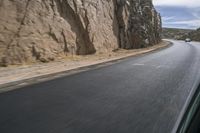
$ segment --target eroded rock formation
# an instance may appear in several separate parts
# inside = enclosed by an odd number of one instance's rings
[[[92,54],[96,52],[108,52],[120,48],[128,49],[146,47],[157,43],[160,41],[161,21],[160,17],[154,8],[151,0],[0,0],[0,65],[6,65],[21,64],[29,62],[39,61],[46,62],[54,60],[59,57],[66,56],[70,54],[84,55],[85,54]]]
[[[147,47],[147,46],[155,44],[159,42],[161,37],[160,38],[161,28],[161,18],[154,8],[151,0],[118,0],[117,6],[116,8],[116,12],[118,20],[119,27],[119,31],[120,47],[125,49],[138,48]]]

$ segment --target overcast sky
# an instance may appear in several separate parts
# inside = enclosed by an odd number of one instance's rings
[[[156,8],[161,14],[163,22],[163,27],[180,28],[184,28],[195,29],[199,27],[200,27],[200,0],[153,0],[153,2]]]

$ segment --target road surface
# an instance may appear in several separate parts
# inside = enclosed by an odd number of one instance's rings
[[[152,53],[126,59],[118,63],[80,73],[25,87],[12,91],[0,94],[0,133],[169,133],[172,129],[191,89],[195,81],[199,75],[200,58],[200,43],[188,43],[177,41],[173,41],[174,45],[166,49]]]

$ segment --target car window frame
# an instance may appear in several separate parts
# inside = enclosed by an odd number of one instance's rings
[[[189,105],[184,115],[180,124],[176,133],[187,133],[187,132],[191,125],[199,109],[200,105],[200,85],[199,85],[191,100]]]

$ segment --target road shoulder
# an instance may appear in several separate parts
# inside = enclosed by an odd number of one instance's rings
[[[163,49],[168,47],[171,46],[171,43],[167,41],[164,41],[159,44],[151,47],[141,49],[127,50],[123,50],[121,49],[117,51],[110,53],[104,54],[100,54],[85,56],[76,56],[49,63],[36,64],[20,66],[13,66],[5,68],[0,68],[0,93],[6,92],[12,90],[26,86],[32,84],[50,80],[61,77],[85,71],[92,69],[97,68],[115,63],[126,58],[140,55],[149,53]]]

